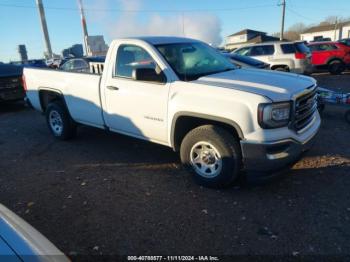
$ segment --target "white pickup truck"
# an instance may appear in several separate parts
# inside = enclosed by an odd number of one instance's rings
[[[34,108],[45,113],[48,126],[54,136],[60,139],[69,139],[75,135],[77,124],[83,124],[124,134],[168,146],[179,152],[184,165],[193,171],[194,177],[200,184],[212,187],[220,187],[229,185],[237,179],[242,170],[271,172],[283,168],[296,161],[303,151],[309,148],[320,126],[320,117],[317,110],[316,91],[316,82],[313,78],[292,74],[250,69],[239,69],[232,65],[225,57],[203,42],[186,38],[170,37],[141,37],[137,38],[120,39],[113,41],[107,55],[102,76],[85,73],[77,73],[38,69],[24,69],[24,81],[28,99]]]

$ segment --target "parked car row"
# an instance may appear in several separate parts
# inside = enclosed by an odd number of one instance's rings
[[[250,45],[246,46],[236,49],[233,53],[238,55],[249,56],[257,59],[263,62],[270,64],[271,69],[279,71],[299,73],[305,74],[309,74],[312,72],[311,57],[311,51],[307,48],[303,42],[279,42],[272,42]]]
[[[271,70],[308,74],[321,70],[326,69],[332,74],[339,74],[350,67],[350,39],[344,39],[336,42],[327,41],[306,43],[304,42],[287,42],[279,41],[256,44],[252,44],[241,47],[233,51],[232,54],[254,58],[270,65]]]

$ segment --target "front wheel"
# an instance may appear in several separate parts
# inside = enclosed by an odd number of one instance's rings
[[[210,125],[206,125],[195,128],[186,135],[181,144],[180,153],[182,163],[193,173],[195,181],[199,184],[204,186],[217,188],[224,187],[231,185],[239,176],[242,164],[242,160],[240,147],[238,139],[221,127]]]
[[[70,116],[64,104],[60,101],[54,101],[49,104],[46,110],[46,118],[48,126],[52,134],[57,138],[61,140],[67,140],[75,136],[76,134],[76,125]]]

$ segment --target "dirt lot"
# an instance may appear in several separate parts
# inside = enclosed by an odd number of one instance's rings
[[[136,255],[157,254],[186,255],[192,254],[205,255],[242,255],[246,254],[265,255],[350,255],[350,153],[349,126],[343,119],[344,108],[328,107],[323,116],[323,123],[315,147],[285,175],[276,180],[264,184],[244,183],[226,190],[212,190],[197,186],[186,172],[181,168],[177,154],[165,147],[86,127],[80,128],[78,138],[69,142],[57,142],[49,133],[43,117],[38,113],[19,105],[1,105],[0,110],[0,201],[28,221],[67,254],[121,254]],[[321,74],[316,76],[321,86],[350,92],[350,75],[334,76]]]

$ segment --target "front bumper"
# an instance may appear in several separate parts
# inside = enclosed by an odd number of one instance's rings
[[[280,170],[290,165],[297,161],[300,157],[302,153],[310,149],[314,142],[316,137],[317,131],[313,136],[303,143],[301,143],[293,139],[287,139],[278,141],[270,142],[259,143],[246,141],[241,141],[241,145],[243,157],[244,166],[246,171],[271,172]]]

